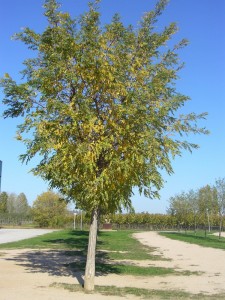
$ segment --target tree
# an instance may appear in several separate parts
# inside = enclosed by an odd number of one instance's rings
[[[170,202],[170,206],[168,210],[169,214],[176,216],[176,217],[178,221],[179,225],[184,225],[186,231],[188,223],[188,221],[191,211],[191,204],[188,198],[186,193],[182,192],[182,193],[170,198],[169,200]]]
[[[0,192],[0,213],[6,213],[7,211],[7,204],[8,194],[6,192],[2,192],[1,194]]]
[[[186,197],[190,207],[190,211],[194,218],[194,228],[196,234],[197,224],[197,217],[199,212],[198,197],[198,192],[191,189],[187,194],[186,192]]]
[[[65,201],[57,194],[51,191],[47,191],[38,196],[36,200],[34,201],[32,209],[32,213],[34,218],[34,221],[41,227],[58,227],[63,225],[66,217],[67,215],[67,205]]]
[[[24,193],[20,193],[17,197],[16,202],[16,210],[17,214],[25,215],[29,213],[30,207],[29,207],[27,199],[25,194]]]
[[[14,214],[18,213],[16,211],[16,203],[17,195],[15,193],[11,193],[8,195],[7,202],[7,213],[10,214]]]
[[[205,186],[199,189],[199,197],[198,195],[199,202],[199,211],[202,215],[203,214],[205,221],[205,226],[207,222],[208,224],[208,230],[210,233],[211,229],[211,220],[210,222],[211,217],[213,214],[217,214],[218,210],[218,206],[217,193],[215,188],[208,185]]]
[[[197,222],[200,213],[199,208],[199,192],[191,189],[187,192],[183,192],[170,198],[169,200],[170,204],[168,211],[169,214],[176,216],[177,219],[180,224],[183,223],[187,225],[194,225],[195,231],[196,234]]]
[[[0,81],[5,93],[4,104],[8,106],[4,113],[5,117],[24,117],[24,122],[18,127],[17,138],[25,143],[27,150],[21,157],[23,162],[29,162],[37,153],[43,158],[32,171],[36,174],[49,182],[51,188],[57,188],[64,195],[76,201],[77,207],[91,213],[91,220],[88,251],[85,275],[85,289],[94,290],[95,254],[98,218],[101,211],[114,212],[123,206],[130,207],[133,186],[138,187],[140,192],[149,197],[159,197],[158,191],[163,185],[163,179],[160,170],[164,169],[167,173],[172,174],[171,159],[181,154],[183,149],[190,150],[198,146],[183,139],[182,134],[197,133],[206,133],[205,128],[197,128],[197,119],[204,118],[205,114],[197,115],[193,113],[179,116],[178,111],[189,98],[177,92],[175,84],[181,66],[179,62],[177,51],[188,43],[185,39],[171,48],[169,42],[177,30],[176,24],[172,23],[160,32],[154,30],[158,18],[166,6],[167,0],[159,1],[154,10],[145,14],[137,30],[123,25],[117,13],[110,24],[101,27],[97,0],[89,4],[89,10],[74,20],[69,14],[60,12],[58,3],[54,0],[46,0],[44,4],[48,25],[42,34],[27,28],[15,36],[34,51],[35,57],[26,60],[22,83],[17,83],[8,74]],[[32,132],[32,136],[27,139],[27,132]]]

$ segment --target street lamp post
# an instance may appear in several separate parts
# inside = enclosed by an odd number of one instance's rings
[[[207,217],[208,223],[208,229],[209,233],[211,230],[210,221],[209,214],[209,210],[210,209],[206,208]]]
[[[81,220],[80,226],[82,232],[83,225],[82,214],[82,210],[80,210],[81,215],[81,219],[80,222]]]
[[[74,214],[74,225],[73,223],[74,227],[73,225],[75,231],[76,227],[76,215],[77,215],[75,211]]]

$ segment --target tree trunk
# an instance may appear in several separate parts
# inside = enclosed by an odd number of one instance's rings
[[[89,232],[89,236],[88,249],[86,265],[85,271],[84,288],[85,290],[89,291],[93,291],[94,289],[95,268],[95,260],[96,248],[97,232],[98,216],[98,212],[96,208],[92,213],[91,224]]]

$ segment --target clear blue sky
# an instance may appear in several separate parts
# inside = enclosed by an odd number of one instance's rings
[[[165,213],[168,206],[168,198],[182,191],[187,191],[192,188],[196,189],[208,184],[213,184],[215,179],[219,177],[225,177],[225,51],[225,37],[224,33],[225,23],[225,0],[171,0],[166,10],[160,19],[159,27],[166,25],[173,21],[177,22],[179,29],[174,41],[186,38],[190,41],[190,45],[179,53],[186,66],[180,73],[180,79],[177,83],[178,90],[192,99],[185,107],[185,112],[194,112],[199,113],[205,111],[209,113],[207,121],[203,123],[212,133],[208,136],[199,136],[189,137],[190,141],[197,142],[200,146],[200,150],[195,150],[192,154],[185,152],[173,162],[174,173],[172,176],[164,175],[166,182],[161,192],[161,200],[149,200],[136,193],[132,201],[137,212],[146,211],[153,213]],[[17,41],[12,41],[10,37],[22,28],[27,26],[38,31],[45,29],[46,21],[43,16],[42,1],[19,0],[0,0],[1,7],[0,14],[0,78],[7,72],[16,79],[20,78],[18,73],[22,68],[22,61],[32,55],[23,44]],[[24,191],[31,205],[37,195],[47,190],[48,185],[39,178],[33,176],[29,171],[33,164],[23,165],[18,160],[18,156],[25,151],[24,145],[14,139],[16,126],[20,120],[10,119],[4,120],[0,118],[0,159],[3,163],[2,191],[19,193]],[[111,17],[115,12],[119,12],[125,24],[137,24],[144,12],[150,10],[156,2],[155,0],[103,0],[101,4],[102,19],[104,23],[110,21]],[[62,0],[62,9],[70,12],[74,16],[86,9],[88,0]],[[1,103],[0,110],[1,115],[4,109]],[[3,96],[0,90],[1,100]]]

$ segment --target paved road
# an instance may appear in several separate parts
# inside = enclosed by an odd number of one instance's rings
[[[0,229],[0,244],[5,243],[21,240],[41,235],[52,232],[55,230],[41,229]]]

